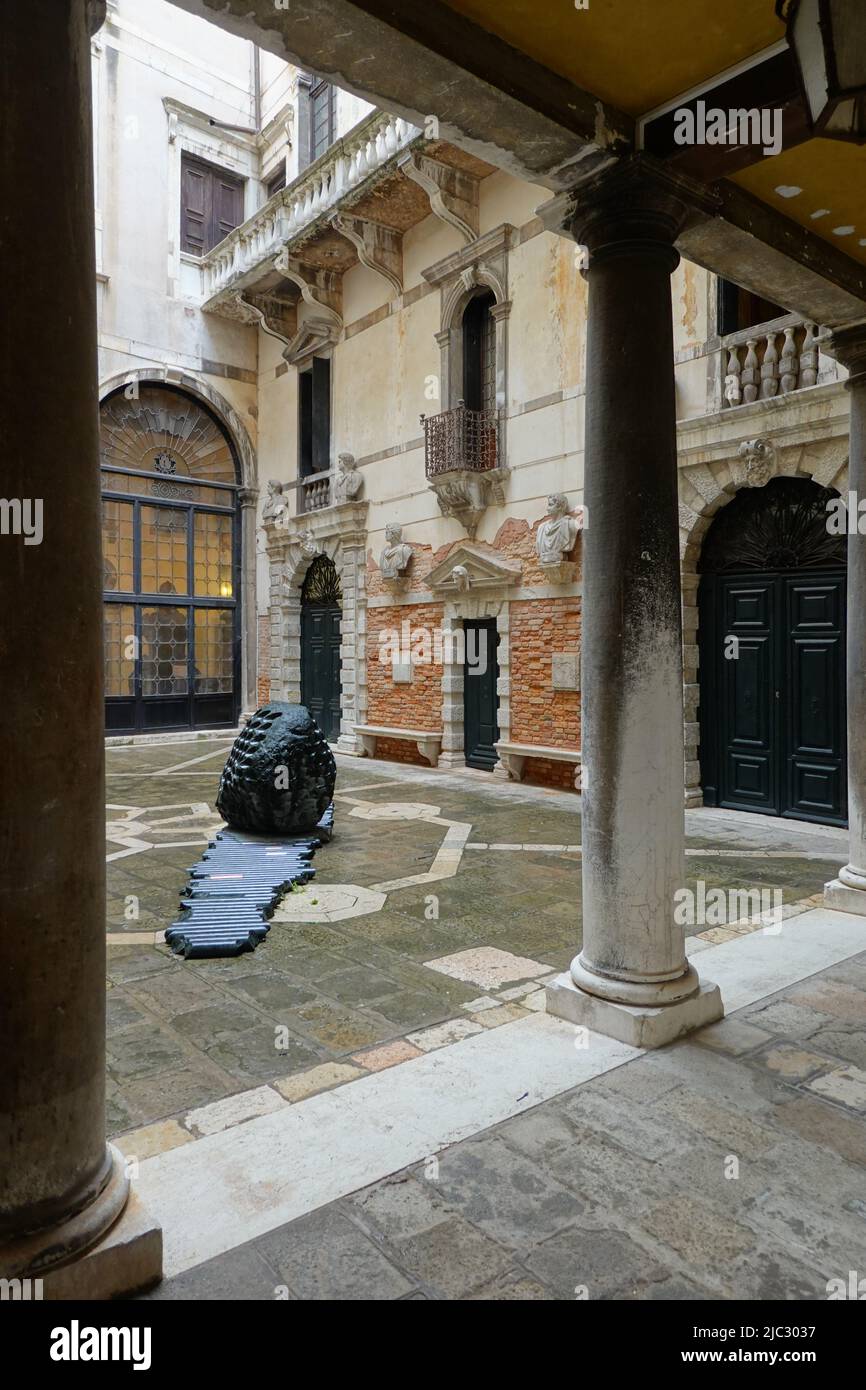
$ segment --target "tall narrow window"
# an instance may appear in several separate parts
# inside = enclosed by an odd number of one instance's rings
[[[202,257],[243,221],[244,203],[244,180],[233,174],[184,153],[182,160],[181,187],[181,244],[183,252]]]
[[[299,373],[299,461],[301,477],[328,470],[330,464],[331,402],[330,377],[330,360],[326,358],[314,358],[309,367]]]
[[[286,160],[284,159],[278,166],[276,170],[270,175],[265,184],[267,197],[269,199],[279,191],[286,187]]]
[[[330,147],[335,137],[335,93],[332,86],[325,82],[314,82],[310,92],[310,161],[315,161]]]
[[[468,409],[493,411],[496,407],[496,376],[495,321],[490,311],[496,301],[492,292],[486,291],[473,297],[467,306],[463,318],[463,396]]]

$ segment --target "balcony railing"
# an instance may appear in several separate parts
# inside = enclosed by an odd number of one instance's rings
[[[311,474],[302,480],[301,503],[301,509],[303,513],[307,513],[328,507],[331,502],[331,491],[332,471]]]
[[[376,112],[361,122],[343,138],[337,141],[299,178],[286,188],[278,192],[250,218],[234,230],[201,261],[205,302],[212,300],[228,288],[243,288],[247,277],[253,277],[294,238],[390,161],[423,133],[400,117]]]
[[[428,479],[450,472],[461,470],[483,472],[497,467],[499,422],[496,411],[468,409],[461,400],[456,408],[433,416],[421,416],[425,437],[425,470]]]
[[[723,400],[726,408],[787,394],[818,383],[819,377],[818,329],[816,325],[792,315],[773,322],[727,336],[722,342]]]

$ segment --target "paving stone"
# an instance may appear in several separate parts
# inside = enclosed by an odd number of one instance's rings
[[[756,1242],[755,1233],[743,1225],[721,1215],[706,1204],[693,1197],[681,1194],[654,1207],[641,1220],[641,1226],[693,1265],[699,1268],[711,1260],[714,1268],[732,1260],[746,1251],[754,1249]]]
[[[261,1021],[257,1026],[242,1033],[237,1034],[206,1050],[207,1057],[222,1068],[230,1075],[243,1082],[255,1079],[270,1080],[295,1070],[306,1069],[321,1059],[320,1053],[303,1038],[291,1033],[277,1037],[274,1025],[266,1021]],[[275,1046],[279,1039],[280,1047]]]
[[[847,1023],[837,1020],[814,1033],[810,1040],[811,1044],[841,1062],[849,1062],[862,1070],[866,1070],[866,1031],[861,1024]]]
[[[277,1299],[279,1282],[274,1272],[256,1250],[247,1245],[228,1252],[163,1282],[143,1297],[144,1301],[256,1301]]]
[[[365,1051],[353,1054],[352,1060],[365,1069],[372,1072],[379,1071],[423,1055],[420,1049],[401,1039],[392,1042],[383,1044]]]
[[[285,1019],[287,1026],[339,1054],[352,1051],[380,1040],[391,1031],[383,1020],[377,1020],[369,1014],[351,1009],[331,1000],[320,998],[288,1013]]]
[[[663,1097],[654,1107],[655,1115],[666,1114],[674,1122],[687,1125],[702,1135],[722,1145],[731,1153],[741,1157],[758,1158],[774,1146],[778,1137],[771,1128],[758,1124],[741,1113],[712,1103],[702,1096],[678,1090]]]
[[[491,947],[480,947],[425,962],[427,968],[485,989],[498,989],[504,984],[531,979],[549,973],[549,965],[524,957],[516,956],[509,952]]]
[[[610,1297],[617,1291],[634,1290],[637,1286],[666,1278],[670,1271],[626,1235],[613,1231],[572,1226],[540,1244],[526,1259],[526,1267],[561,1299],[587,1298],[591,1300]]]
[[[453,1216],[414,1236],[393,1241],[391,1248],[400,1267],[410,1276],[417,1279],[429,1289],[443,1298],[462,1298],[472,1289],[487,1282],[511,1263],[512,1252],[459,1216]]]
[[[570,1190],[518,1155],[500,1139],[492,1137],[468,1142],[449,1150],[440,1157],[438,1178],[432,1181],[449,1204],[458,1209],[467,1220],[504,1244],[514,1247],[529,1247],[560,1229],[583,1213],[583,1204]]]
[[[482,1031],[481,1025],[466,1018],[455,1018],[427,1029],[408,1034],[407,1037],[409,1042],[424,1052],[432,1051],[452,1044],[466,1037]]]
[[[394,1299],[412,1290],[413,1284],[344,1213],[338,1205],[322,1209],[261,1237],[255,1243],[256,1250],[297,1297],[303,1300],[333,1300],[374,1301]]]
[[[257,973],[232,980],[232,989],[277,1017],[315,998],[314,992],[290,981],[283,975]]]
[[[489,1283],[467,1296],[470,1301],[552,1301],[557,1297],[539,1282],[518,1268],[507,1270]]]
[[[818,979],[796,986],[788,997],[799,1004],[808,1006],[817,1011],[851,1022],[866,1022],[866,991],[831,979]]]
[[[744,1022],[737,1018],[725,1018],[694,1033],[694,1041],[698,1044],[732,1056],[738,1056],[759,1046],[768,1040],[769,1035],[749,1022]]]
[[[866,1167],[866,1127],[855,1119],[812,1097],[802,1097],[776,1107],[776,1121],[782,1128],[823,1149],[832,1151],[848,1162]]]
[[[866,1112],[866,1072],[854,1067],[849,1067],[833,1070],[806,1083],[806,1088],[826,1098],[858,1112]]]
[[[295,1103],[315,1094],[328,1090],[366,1074],[363,1068],[345,1063],[323,1063],[323,1064],[293,1076],[275,1080],[273,1085],[286,1100]]]
[[[779,1033],[796,1038],[807,1039],[823,1024],[831,1021],[830,1017],[805,1006],[783,1001],[777,1001],[764,1008],[748,1013],[749,1020],[753,1025],[767,1030],[772,1033]]]
[[[187,1143],[192,1142],[193,1136],[174,1119],[166,1119],[116,1137],[113,1142],[125,1157],[142,1161],[156,1154],[163,1153]]]
[[[782,1044],[766,1046],[753,1054],[748,1059],[749,1065],[763,1069],[787,1081],[799,1081],[815,1075],[820,1071],[830,1069],[834,1063],[825,1056],[802,1049],[790,1044]]]
[[[196,1136],[205,1136],[221,1132],[236,1125],[283,1108],[284,1100],[270,1086],[262,1086],[255,1089],[240,1092],[223,1100],[188,1112],[184,1121],[187,1128]]]
[[[494,1009],[484,1011],[477,1016],[480,1023],[484,1028],[490,1029],[498,1027],[504,1024],[511,1023],[528,1016],[527,1010],[516,1004],[504,1004]]]
[[[178,1063],[181,1049],[177,1040],[169,1031],[161,1028],[148,1019],[115,1032],[107,1039],[106,1052],[107,1063],[110,1074],[117,1079],[144,1077],[156,1074]]]

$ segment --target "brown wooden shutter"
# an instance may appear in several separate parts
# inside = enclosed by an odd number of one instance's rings
[[[183,252],[199,256],[204,255],[243,221],[244,203],[244,182],[241,178],[185,155],[182,161],[181,242]]]

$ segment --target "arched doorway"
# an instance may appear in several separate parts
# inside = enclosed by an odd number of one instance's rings
[[[701,772],[705,804],[839,825],[846,824],[845,657],[846,539],[828,531],[827,502],[839,494],[806,479],[776,477],[763,488],[742,490],[718,515],[705,538],[700,564],[699,604]]]
[[[163,384],[143,382],[111,394],[102,404],[100,412],[103,528],[106,724],[109,733],[230,727],[237,723],[240,706],[240,536],[237,518],[238,462],[227,430],[205,406],[185,392]]]
[[[340,657],[342,602],[342,591],[339,576],[332,558],[320,554],[309,565],[301,591],[301,700],[316,720],[328,741],[336,741],[340,732],[341,710],[341,662]]]

